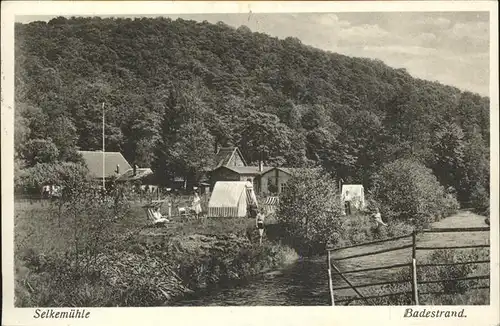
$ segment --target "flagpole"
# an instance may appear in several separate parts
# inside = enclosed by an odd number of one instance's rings
[[[103,190],[105,190],[105,120],[104,101],[102,104],[102,182]]]

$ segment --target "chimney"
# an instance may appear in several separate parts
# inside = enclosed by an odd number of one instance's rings
[[[116,174],[120,175],[118,174],[120,174],[120,169],[119,164],[117,164],[116,169]]]
[[[135,163],[133,166],[133,176],[136,176],[137,170],[137,166]]]

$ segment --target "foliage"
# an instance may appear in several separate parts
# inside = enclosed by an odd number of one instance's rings
[[[42,186],[47,185],[55,185],[59,186],[63,189],[62,194],[64,196],[70,196],[72,191],[77,188],[83,183],[88,182],[89,178],[88,171],[86,167],[80,164],[69,162],[63,162],[61,163],[38,163],[30,168],[23,169],[18,171],[19,179],[16,186],[24,189],[29,192],[39,192]]]
[[[96,150],[100,148],[101,109],[104,101],[106,116],[106,149],[121,151],[129,161],[152,167],[164,180],[172,176],[166,174],[185,174],[167,150],[175,147],[190,148],[175,136],[180,130],[202,125],[203,146],[213,139],[223,145],[238,145],[249,162],[256,162],[262,154],[267,165],[303,166],[313,161],[347,182],[363,183],[367,189],[372,187],[374,174],[384,165],[401,158],[411,158],[431,168],[445,187],[453,186],[461,203],[470,201],[471,190],[478,185],[488,190],[489,99],[448,86],[413,78],[403,69],[392,69],[379,60],[349,57],[312,48],[293,38],[279,39],[251,32],[246,27],[234,28],[221,24],[161,18],[59,18],[48,21],[15,25],[16,64],[16,151],[34,157],[34,153],[23,148],[26,143],[37,139],[52,140],[59,152],[58,160],[67,161],[70,149]],[[197,157],[184,152],[191,164]],[[27,168],[35,163],[27,160]]]
[[[338,231],[338,241],[337,246],[346,246],[353,245],[375,240],[379,240],[411,234],[414,228],[412,225],[404,221],[398,220],[394,220],[386,226],[381,226],[372,220],[370,216],[366,215],[354,215],[346,218],[342,218],[341,222],[340,231]]]
[[[204,171],[205,171],[214,164],[214,152],[212,148],[214,141],[212,136],[202,124],[187,123],[189,124],[182,125],[177,135],[176,136],[177,140],[170,149],[166,149],[171,159],[172,165],[176,166],[175,171],[178,171],[181,175],[185,176],[194,181],[198,181]]]
[[[170,305],[178,298],[196,290],[217,285],[223,282],[236,282],[270,269],[281,267],[297,259],[297,254],[288,247],[267,242],[262,246],[249,242],[243,233],[239,235],[231,234],[226,230],[219,230],[220,236],[193,234],[198,231],[191,225],[180,231],[175,229],[170,236],[160,237],[134,232],[119,234],[114,225],[109,225],[104,229],[113,230],[111,239],[105,230],[100,237],[93,239],[100,242],[100,250],[94,252],[89,243],[80,238],[79,256],[74,255],[75,251],[71,246],[52,251],[37,249],[24,245],[19,246],[16,255],[16,306],[28,307],[39,306],[127,306],[132,307]],[[218,226],[231,228],[226,221]],[[85,216],[95,222],[96,217]],[[89,234],[88,229],[83,228],[82,232]]]
[[[454,280],[474,275],[478,275],[479,264],[463,264],[461,265],[455,265],[439,266],[432,268],[420,267],[419,273],[422,281],[439,279],[450,280],[450,281],[441,282],[439,286],[444,294],[463,294],[472,287],[476,286],[480,280]],[[488,256],[485,252],[485,250],[466,251],[452,250],[439,250],[432,253],[427,260],[428,262],[451,263],[469,262],[474,261],[488,259]],[[424,291],[430,286],[423,286]]]
[[[51,140],[39,139],[34,139],[26,142],[24,146],[25,146],[25,152],[23,156],[26,161],[28,165],[32,166],[39,163],[54,163],[57,159],[59,155],[59,151],[55,144]]]
[[[323,250],[327,242],[331,241],[335,243],[338,239],[334,239],[334,233],[339,231],[340,222],[339,218],[341,214],[339,196],[336,187],[336,183],[326,174],[319,169],[299,169],[287,183],[288,186],[286,191],[280,195],[280,204],[277,216],[278,220],[283,226],[290,237],[300,242],[305,248],[306,252],[314,252],[319,250]]]
[[[405,159],[401,159],[385,166],[380,172],[377,179],[376,187],[374,193],[375,199],[381,204],[381,212],[384,217],[390,221],[396,219],[400,219],[414,224],[418,226],[424,226],[440,218],[458,208],[458,204],[455,199],[449,194],[447,199],[443,185],[440,185],[430,169],[417,162]]]
[[[72,267],[74,263],[72,258],[61,256],[46,256],[32,252],[26,252],[19,260],[25,263],[18,268],[28,272],[16,274],[18,282],[16,289],[16,306],[27,307],[39,306],[52,307],[70,306],[83,307],[110,307],[123,306],[136,307],[156,305],[163,305],[174,297],[183,294],[187,291],[173,271],[171,271],[169,264],[148,256],[143,256],[127,252],[114,252],[98,255],[94,264],[88,269],[76,274]]]

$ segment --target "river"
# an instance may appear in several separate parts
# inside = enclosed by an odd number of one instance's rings
[[[185,297],[173,304],[176,306],[313,306],[330,305],[330,300],[326,261],[325,257],[316,257],[314,258],[304,258],[285,268],[267,273],[261,276],[242,283],[210,290],[198,292],[191,296]]]

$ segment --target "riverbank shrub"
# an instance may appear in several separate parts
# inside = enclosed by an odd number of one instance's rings
[[[194,290],[212,286],[222,283],[245,279],[268,269],[278,268],[294,261],[298,256],[294,250],[284,245],[269,242],[261,246],[255,242],[251,242],[246,236],[231,234],[226,235],[194,235],[160,239],[154,242],[142,242],[140,246],[142,253],[156,256],[160,259],[170,262],[186,287]]]
[[[388,221],[401,220],[411,223],[419,227],[423,227],[437,220],[454,213],[459,207],[458,202],[450,194],[446,194],[443,186],[441,186],[436,177],[432,174],[432,170],[417,162],[406,159],[401,159],[387,165],[381,170],[377,176],[374,191],[375,198],[380,205],[381,213]]]
[[[324,250],[325,246],[328,241],[335,242],[334,233],[339,230],[341,213],[339,193],[336,187],[336,182],[325,172],[319,169],[299,169],[291,178],[287,183],[287,190],[280,195],[280,205],[277,214],[277,218],[290,240],[294,242],[293,246],[302,252],[309,254]]]
[[[232,234],[215,236],[201,235],[180,236],[176,237],[146,236],[134,233],[119,236],[115,242],[108,243],[98,254],[76,257],[71,250],[55,252],[46,255],[32,249],[18,250],[16,257],[16,306],[21,307],[46,306],[50,307],[71,306],[107,307],[112,306],[129,306],[137,307],[169,305],[175,299],[201,289],[244,280],[265,271],[279,268],[296,260],[298,256],[291,248],[274,243],[268,243],[261,246],[251,242],[244,236]]]
[[[76,270],[74,267],[76,263],[75,258],[68,255],[47,256],[30,251],[16,259],[16,274],[15,303],[17,307],[32,307],[36,306],[55,307],[65,307],[69,306],[84,307],[105,307],[122,306],[141,307],[155,305],[163,305],[173,298],[189,291],[167,263],[150,256],[120,251],[109,251],[104,254],[100,254],[91,262],[85,262],[86,268]]]

